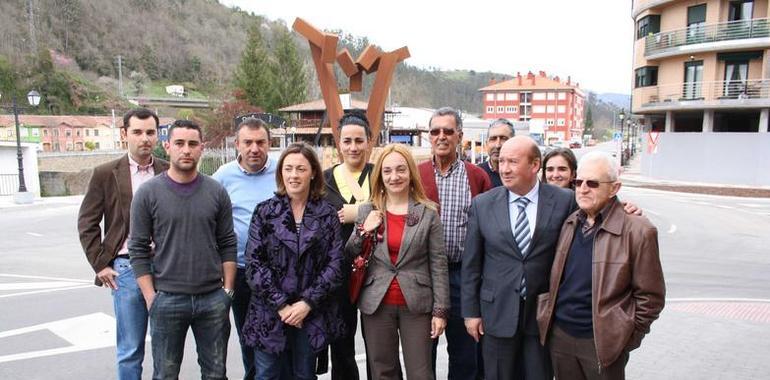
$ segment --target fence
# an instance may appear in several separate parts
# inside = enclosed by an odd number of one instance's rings
[[[11,174],[0,174],[0,196],[7,195],[12,195],[16,193],[19,188],[18,173]]]

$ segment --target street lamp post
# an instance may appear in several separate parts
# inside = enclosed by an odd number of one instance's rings
[[[626,164],[624,154],[623,148],[624,126],[624,122],[625,114],[624,109],[621,109],[620,113],[618,115],[620,127],[620,138],[618,142],[619,146],[619,152],[620,163],[622,167]]]
[[[25,204],[32,203],[34,199],[34,195],[28,192],[26,186],[24,175],[23,160],[23,155],[21,147],[19,114],[19,109],[15,94],[12,97],[12,111],[14,115],[16,136],[16,141],[19,184],[18,192],[14,197],[14,202],[18,204]],[[32,106],[37,106],[40,101],[40,95],[37,91],[33,90],[27,94],[28,103]]]

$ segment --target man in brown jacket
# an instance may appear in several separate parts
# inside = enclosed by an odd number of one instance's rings
[[[549,342],[553,368],[557,379],[623,379],[630,351],[640,346],[641,340],[650,330],[651,323],[657,319],[664,305],[665,287],[658,249],[657,230],[645,217],[626,214],[616,195],[620,189],[617,161],[604,152],[592,152],[583,156],[577,171],[575,197],[580,209],[567,218],[562,228],[551,273],[549,293],[539,294],[537,319],[542,343]]]
[[[142,183],[168,169],[168,162],[152,157],[152,152],[157,142],[159,120],[156,114],[147,109],[139,108],[130,111],[124,116],[121,134],[128,144],[129,153],[116,160],[105,163],[95,168],[79,212],[78,227],[81,244],[88,260],[96,275],[95,285],[112,289],[116,320],[118,379],[141,379],[145,337],[147,329],[147,309],[129,262],[127,244],[129,232],[129,215],[133,195]],[[104,224],[103,235],[100,223],[103,218]]]

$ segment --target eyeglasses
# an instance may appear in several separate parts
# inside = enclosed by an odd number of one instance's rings
[[[592,180],[574,179],[573,182],[576,188],[580,188],[583,184],[584,183],[590,188],[595,189],[599,187],[601,183],[613,183],[616,181],[600,181]]]
[[[439,134],[443,131],[444,136],[451,136],[455,134],[456,130],[455,129],[443,128],[434,128],[436,129],[431,129],[429,132],[431,136],[439,136]]]

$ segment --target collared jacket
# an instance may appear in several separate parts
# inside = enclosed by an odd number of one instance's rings
[[[410,311],[416,313],[431,313],[435,316],[447,318],[450,306],[447,259],[444,250],[442,226],[437,212],[421,204],[417,204],[410,200],[407,217],[400,248],[395,265],[391,260],[387,244],[388,229],[385,223],[383,240],[377,245],[369,263],[359,299],[358,306],[361,312],[368,315],[373,314],[380,305],[393,279],[397,278],[399,286]],[[350,237],[345,248],[346,257],[352,258],[361,253],[363,239],[360,233],[354,232]],[[373,207],[369,202],[360,205],[357,220],[358,225],[363,223]]]
[[[87,258],[95,273],[99,272],[111,264],[122,247],[129,234],[131,204],[133,196],[129,159],[127,154],[121,158],[105,163],[94,168],[85,196],[81,204],[78,217],[78,229],[80,241]],[[156,176],[169,168],[169,163],[154,156],[153,161],[153,169]],[[101,282],[97,277],[94,284],[101,286]],[[104,233],[100,225],[102,219],[104,220]]]
[[[256,206],[249,229],[249,236],[245,252],[247,282],[253,291],[243,329],[242,339],[244,344],[271,353],[281,353],[286,347],[286,326],[280,319],[278,310],[285,305],[304,300],[313,308],[303,322],[303,327],[309,338],[311,347],[317,352],[342,334],[345,326],[339,314],[338,302],[331,296],[341,283],[343,267],[343,243],[340,237],[340,225],[335,208],[324,200],[308,200],[304,213],[301,229],[298,235],[288,196],[278,195]]]
[[[665,286],[659,255],[657,230],[645,217],[626,214],[621,203],[614,199],[606,218],[594,233],[592,273],[592,313],[594,337],[599,365],[604,368],[616,361],[624,351],[630,351],[640,346],[642,338],[649,332],[652,322],[657,319],[664,306]],[[537,316],[541,343],[545,344],[552,323],[560,283],[578,222],[578,211],[569,216],[563,224],[551,272],[549,293],[539,294]]]

